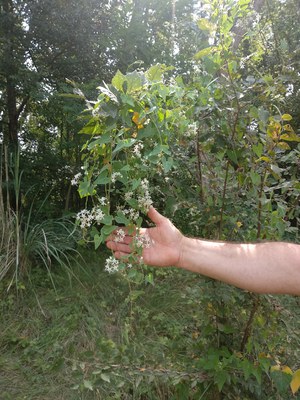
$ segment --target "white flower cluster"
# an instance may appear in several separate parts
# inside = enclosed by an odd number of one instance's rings
[[[81,172],[80,172],[76,174],[71,181],[71,185],[73,186],[77,186],[79,183],[80,178],[81,180],[82,174]]]
[[[107,205],[107,198],[105,197],[101,197],[99,200],[100,205],[103,206]]]
[[[119,172],[113,172],[111,176],[111,179],[112,183],[115,183],[117,179],[118,178],[122,178],[122,174]]]
[[[139,158],[142,158],[141,151],[144,147],[144,145],[140,142],[139,142],[134,146],[133,151],[134,155]]]
[[[110,257],[106,259],[105,267],[105,271],[109,273],[114,273],[118,271],[119,269],[119,261],[112,256],[110,256]]]
[[[125,231],[121,228],[120,228],[116,231],[116,235],[114,239],[115,242],[123,242],[124,239],[126,235]]]
[[[85,229],[90,227],[95,220],[97,223],[101,223],[105,216],[105,215],[101,209],[95,207],[91,210],[89,210],[85,209],[80,211],[76,216],[76,220],[79,222],[81,229]]]
[[[128,215],[129,219],[130,219],[135,222],[136,221],[137,221],[140,216],[139,211],[136,210],[132,208],[127,209],[122,207],[117,207],[118,211],[122,212],[127,218]]]
[[[145,211],[148,211],[150,207],[153,203],[150,195],[149,186],[149,182],[146,178],[142,180],[141,184],[141,188],[143,192],[143,194],[139,196],[138,197],[138,204],[141,209]]]
[[[127,201],[131,200],[133,196],[133,192],[131,191],[127,192],[126,192],[124,196],[125,200]]]
[[[150,248],[154,243],[154,241],[150,238],[148,234],[144,234],[144,235],[137,236],[135,239],[135,245],[139,248]]]

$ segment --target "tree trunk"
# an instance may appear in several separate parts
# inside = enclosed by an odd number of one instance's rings
[[[6,124],[4,128],[4,143],[9,146],[9,151],[15,152],[18,147],[18,124],[19,112],[17,102],[16,84],[14,78],[18,74],[18,69],[14,54],[14,40],[15,36],[14,31],[14,25],[13,4],[12,0],[3,0],[1,13],[4,14],[3,34],[5,43],[3,59],[5,60],[5,69],[4,74],[6,83],[5,86],[6,90],[5,97],[6,108],[5,112],[6,116]]]

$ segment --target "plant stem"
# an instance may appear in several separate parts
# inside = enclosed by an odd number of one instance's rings
[[[227,161],[225,174],[225,178],[223,188],[222,199],[222,203],[220,213],[220,220],[218,234],[218,239],[220,239],[222,231],[223,225],[223,217],[225,206],[225,199],[227,187],[229,171],[229,167],[230,163],[228,159]]]
[[[262,221],[261,222],[262,216],[262,196],[265,182],[267,173],[267,167],[264,172],[264,174],[261,179],[261,182],[259,194],[258,211],[257,231],[257,239],[260,239],[261,235],[261,231]]]
[[[253,323],[255,315],[259,307],[260,303],[260,299],[259,295],[255,294],[253,294],[253,301],[252,308],[250,312],[249,318],[247,322],[243,337],[240,348],[240,351],[243,353],[245,349],[246,344],[247,344],[251,334],[252,328]]]

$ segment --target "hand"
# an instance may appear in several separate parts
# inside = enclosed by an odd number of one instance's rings
[[[146,229],[142,228],[138,234],[149,236],[151,244],[149,248],[144,248],[142,254],[144,263],[148,265],[157,266],[174,266],[178,265],[180,258],[182,241],[184,237],[178,229],[172,224],[170,220],[158,213],[152,206],[148,212],[148,216],[156,225],[156,227]],[[121,242],[114,242],[114,235],[111,235],[108,239],[106,244],[109,249],[113,250],[115,257],[119,259],[122,258],[126,258],[132,251],[132,246],[131,244],[134,239],[132,235],[126,235]]]

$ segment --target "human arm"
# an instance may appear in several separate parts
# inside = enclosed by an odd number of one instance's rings
[[[280,293],[300,295],[300,246],[292,243],[276,242],[271,242],[251,244],[244,244],[208,241],[199,239],[189,238],[181,234],[179,230],[166,218],[160,214],[152,207],[147,215],[157,225],[153,228],[144,229],[141,234],[146,234],[151,238],[152,244],[149,248],[143,248],[143,259],[145,264],[156,266],[174,266],[194,272],[258,293]],[[132,250],[132,236],[126,236],[123,242],[118,243],[108,239],[107,246],[114,251],[116,258],[126,257]]]

